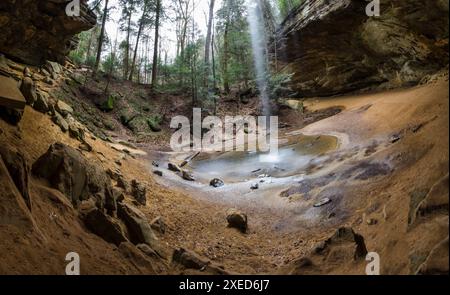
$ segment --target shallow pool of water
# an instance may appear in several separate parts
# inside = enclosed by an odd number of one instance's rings
[[[195,160],[190,163],[190,167],[195,174],[202,180],[208,181],[213,178],[219,178],[229,183],[240,182],[260,177],[268,176],[281,178],[300,174],[307,166],[313,158],[337,148],[338,140],[333,136],[298,136],[300,137],[290,138],[287,144],[279,148],[278,155],[270,162],[262,162],[260,157],[264,153],[256,152],[232,152],[217,154],[204,155]]]

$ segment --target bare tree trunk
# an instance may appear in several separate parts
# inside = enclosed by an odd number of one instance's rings
[[[140,22],[139,27],[134,53],[132,62],[128,79],[130,81],[132,81],[133,76],[136,64],[136,60],[138,48],[144,24],[144,19],[146,14],[147,6],[147,1],[145,1],[144,7],[142,15]]]
[[[214,10],[215,0],[210,0],[209,12],[209,16],[207,28],[207,32],[205,48],[205,77],[204,86],[208,88],[208,83],[210,71],[210,55],[211,43],[212,27],[214,15]]]
[[[130,10],[129,14],[127,27],[127,31],[126,44],[125,53],[124,72],[124,78],[125,80],[128,76],[129,70],[130,50],[130,44],[131,26],[131,22],[132,14]]]
[[[95,64],[92,75],[95,76],[98,70],[101,58],[101,55],[105,30],[106,21],[107,17],[109,0],[105,0],[105,5],[103,15],[101,30],[99,38],[98,45],[96,60]]]
[[[161,4],[161,0],[157,0],[156,10],[155,29],[154,51],[153,58],[152,72],[151,83],[151,89],[155,88],[157,81],[157,72],[158,60],[158,56],[159,44],[158,46],[159,38],[159,30],[160,20]]]

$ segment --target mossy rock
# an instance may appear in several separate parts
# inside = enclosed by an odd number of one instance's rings
[[[112,95],[110,95],[101,106],[101,110],[108,112],[112,111],[114,109],[115,97]]]
[[[157,118],[154,117],[147,120],[148,127],[149,127],[151,131],[156,132],[161,132],[161,127],[160,122],[162,121],[158,118]]]

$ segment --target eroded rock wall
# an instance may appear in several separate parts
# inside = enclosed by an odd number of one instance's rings
[[[81,0],[81,12],[79,17],[69,17],[66,13],[66,6],[72,1],[68,0],[2,0],[0,3],[0,51],[11,58],[32,65],[41,65],[47,60],[55,61],[63,63],[66,55],[77,45],[77,41],[74,36],[82,31],[88,30],[94,26],[96,22],[96,16],[88,10],[85,0]]]
[[[285,73],[294,73],[291,86],[301,97],[324,96],[335,95],[365,89],[369,90],[374,88],[385,89],[408,86],[418,84],[425,76],[435,73],[448,65],[448,1],[438,0],[381,0],[381,15],[377,17],[367,17],[365,8],[369,2],[362,0],[306,0],[302,5],[292,12],[282,24],[278,34],[278,56],[280,67]]]

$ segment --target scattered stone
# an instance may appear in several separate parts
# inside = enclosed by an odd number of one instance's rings
[[[144,206],[146,205],[147,197],[146,198],[147,190],[145,185],[140,183],[135,180],[133,180],[131,184],[132,191],[131,192],[136,201],[140,204]]]
[[[371,218],[367,220],[367,225],[371,226],[374,225],[378,224],[378,220]]]
[[[166,225],[164,221],[161,216],[159,216],[157,217],[151,221],[151,228],[156,231],[162,234],[165,234],[166,230]]]
[[[59,99],[55,106],[56,111],[60,113],[62,116],[67,117],[68,115],[73,113],[73,108],[66,103],[60,100]]]
[[[159,170],[154,170],[153,173],[158,176],[162,177],[163,176],[163,172]]]
[[[172,261],[173,261],[180,264],[189,269],[193,269],[200,270],[205,268],[210,262],[196,254],[196,253],[181,248],[174,251]]]
[[[79,149],[86,152],[92,152],[93,150],[92,146],[88,143],[87,142],[83,142],[79,145]]]
[[[314,208],[315,206],[316,208],[324,206],[332,202],[332,200],[328,198],[325,198],[321,200],[318,203],[314,204]]]
[[[25,77],[22,81],[20,88],[21,93],[22,93],[25,98],[28,105],[33,106],[33,105],[37,98],[36,89],[35,84],[32,78],[28,77]]]
[[[146,255],[150,257],[157,258],[159,257],[157,253],[151,248],[146,244],[139,244],[135,247],[144,253]]]
[[[217,188],[224,186],[224,182],[221,179],[215,178],[210,181],[210,186]]]
[[[118,187],[123,189],[125,192],[129,192],[130,190],[130,185],[125,179],[122,175],[118,177],[117,181],[117,185]]]
[[[127,241],[123,230],[118,222],[111,217],[105,214],[97,208],[95,208],[86,213],[82,214],[82,218],[84,222],[88,229],[108,242],[116,245],[120,245],[120,243]]]
[[[53,117],[52,116],[52,121],[58,126],[60,127],[63,132],[67,132],[69,130],[69,126],[66,120],[57,112],[56,111]]]
[[[229,227],[235,228],[239,230],[243,233],[247,232],[248,224],[247,215],[238,210],[234,209],[230,209],[227,213],[227,219]]]
[[[182,172],[182,177],[184,180],[191,181],[195,181],[195,179],[191,172],[184,170]]]
[[[33,106],[35,110],[36,110],[42,113],[46,113],[49,111],[48,96],[42,92],[38,91],[37,93],[36,100]]]
[[[136,208],[124,203],[118,203],[118,217],[123,220],[128,230],[130,241],[135,245],[143,243],[147,244],[155,250],[154,246],[157,245],[157,239],[152,230],[150,225],[147,220],[146,216],[139,210]]]
[[[391,136],[390,141],[393,144],[401,140],[402,138],[401,134],[395,134]]]
[[[110,178],[116,181],[118,181],[121,176],[122,178],[122,174],[121,171],[118,169],[114,169],[114,170],[110,168],[109,167],[106,171],[106,172]]]
[[[74,138],[82,142],[86,141],[85,140],[85,134],[84,129],[80,128],[77,123],[76,125],[72,120],[69,124],[69,135]]]
[[[23,73],[24,77],[28,77],[31,78],[32,76],[30,69],[27,67],[25,67]]]
[[[177,172],[181,172],[181,168],[177,165],[172,163],[168,163],[168,168],[170,171]]]
[[[332,250],[330,249],[335,245],[337,245],[343,250],[344,245],[348,244],[348,251],[351,251],[354,259],[356,260],[361,259],[365,259],[368,252],[365,244],[363,236],[360,235],[354,232],[352,228],[343,227],[337,230],[333,236],[326,240],[321,242],[315,247],[314,252],[319,255],[325,255]]]

